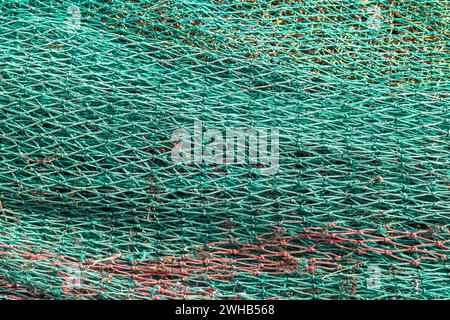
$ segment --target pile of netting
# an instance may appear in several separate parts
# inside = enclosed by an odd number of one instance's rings
[[[450,297],[450,98],[449,7],[447,1],[229,0],[205,0],[25,1],[2,1],[0,9],[0,298],[19,299],[143,299],[422,299]],[[229,129],[238,132],[236,139],[224,135]],[[220,154],[232,142],[225,158]]]

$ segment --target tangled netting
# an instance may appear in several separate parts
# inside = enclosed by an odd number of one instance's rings
[[[450,298],[450,225],[449,6],[446,1],[230,0],[203,0],[23,1],[2,1],[0,7],[0,298],[98,299],[102,298],[197,299],[411,299]],[[195,122],[202,122],[201,133],[212,129],[223,133],[229,128],[278,128],[278,169],[271,174],[260,174],[266,164],[246,162],[174,162],[173,152],[181,143],[172,134],[181,129],[191,132]],[[194,143],[192,149],[205,148]]]

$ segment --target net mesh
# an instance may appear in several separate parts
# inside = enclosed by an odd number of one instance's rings
[[[0,12],[0,297],[11,299],[47,298],[54,299],[182,299],[425,299],[450,297],[449,232],[450,197],[449,50],[449,7],[447,1],[372,1],[228,0],[98,1],[2,1]],[[251,153],[245,153],[243,162],[174,161],[174,152],[180,142],[172,137],[180,129],[194,137],[195,124],[201,123],[201,132],[259,128],[279,131],[276,172],[263,175],[268,163],[251,163]],[[194,153],[206,147],[191,144]]]

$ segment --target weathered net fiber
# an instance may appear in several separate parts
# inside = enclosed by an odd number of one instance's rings
[[[417,299],[450,298],[450,238],[449,7],[446,0],[364,1],[179,0],[43,1],[2,1],[0,9],[0,297],[11,299],[47,298],[54,299],[145,298],[228,299]],[[173,163],[171,133],[180,128],[192,128],[195,121],[202,121],[206,129],[247,128],[279,128],[279,168],[275,174],[261,175],[257,165],[229,163],[217,164]]]

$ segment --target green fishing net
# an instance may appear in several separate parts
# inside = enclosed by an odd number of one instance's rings
[[[16,299],[424,299],[449,298],[450,202],[450,98],[449,5],[447,1],[219,0],[185,0],[43,1],[2,1],[0,8],[0,298]],[[225,151],[233,159],[218,157],[232,130],[241,141]],[[260,151],[265,142],[268,150],[264,156]]]

